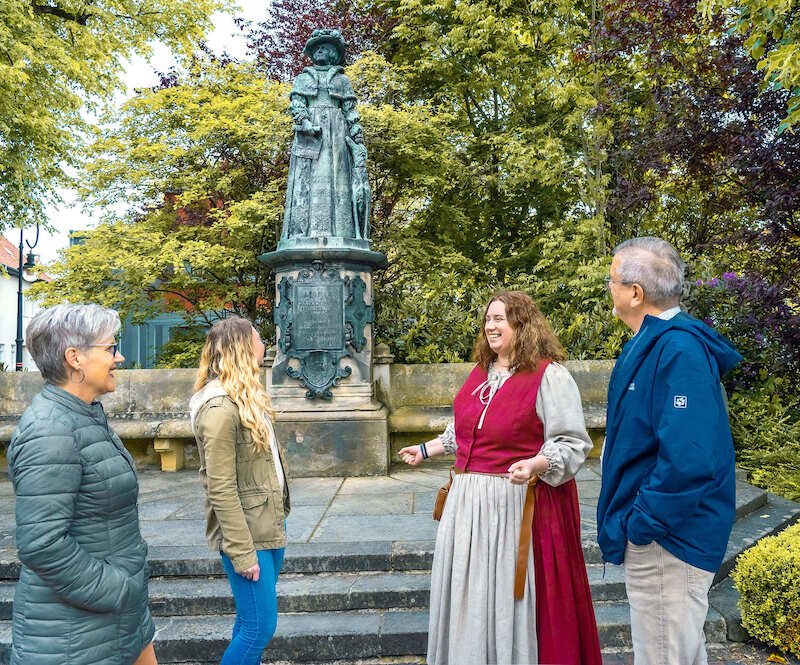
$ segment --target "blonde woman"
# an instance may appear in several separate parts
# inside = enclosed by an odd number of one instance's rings
[[[259,665],[263,650],[273,636],[277,623],[276,583],[282,563],[286,541],[285,519],[290,507],[284,455],[277,441],[272,423],[273,413],[268,395],[259,380],[259,364],[266,348],[251,323],[244,319],[233,318],[217,322],[210,331],[203,349],[193,396],[190,403],[192,425],[199,451],[201,480],[206,491],[207,538],[211,549],[220,552],[236,605],[236,617],[231,641],[222,658],[221,665]]]

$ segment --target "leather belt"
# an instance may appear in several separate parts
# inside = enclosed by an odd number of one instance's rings
[[[527,574],[528,552],[531,544],[532,530],[535,502],[535,486],[538,480],[538,476],[534,476],[528,483],[524,504],[515,571],[514,588],[514,596],[516,600],[522,599],[524,595],[525,585]],[[508,479],[507,474],[497,474],[477,472],[459,469],[453,466],[454,474],[469,474],[490,476]]]

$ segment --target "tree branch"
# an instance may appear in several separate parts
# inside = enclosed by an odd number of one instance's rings
[[[85,26],[91,13],[78,13],[68,11],[56,5],[39,5],[32,2],[31,6],[35,14],[44,15],[50,15]]]
[[[198,302],[193,300],[180,291],[168,289],[151,288],[146,289],[148,294],[157,293],[171,294],[176,296],[182,299],[192,306],[196,310],[198,310]]]

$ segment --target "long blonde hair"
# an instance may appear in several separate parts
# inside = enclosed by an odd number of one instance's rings
[[[254,447],[257,451],[264,452],[270,447],[270,429],[264,415],[274,419],[274,413],[269,396],[260,381],[259,363],[254,356],[252,337],[253,326],[248,320],[241,318],[230,318],[217,321],[209,332],[202,352],[194,390],[198,391],[213,380],[217,379],[226,393],[237,405],[242,424],[251,431]]]

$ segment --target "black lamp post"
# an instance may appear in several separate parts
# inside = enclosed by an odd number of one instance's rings
[[[39,226],[37,222],[36,229],[36,237],[32,245],[29,241],[25,241],[29,250],[23,265],[23,253],[24,249],[23,240],[23,229],[20,228],[18,275],[17,322],[16,348],[15,371],[22,371],[23,367],[23,345],[24,341],[22,332],[23,310],[23,269],[32,270],[35,266],[35,257],[32,251],[38,243],[39,237]]]

